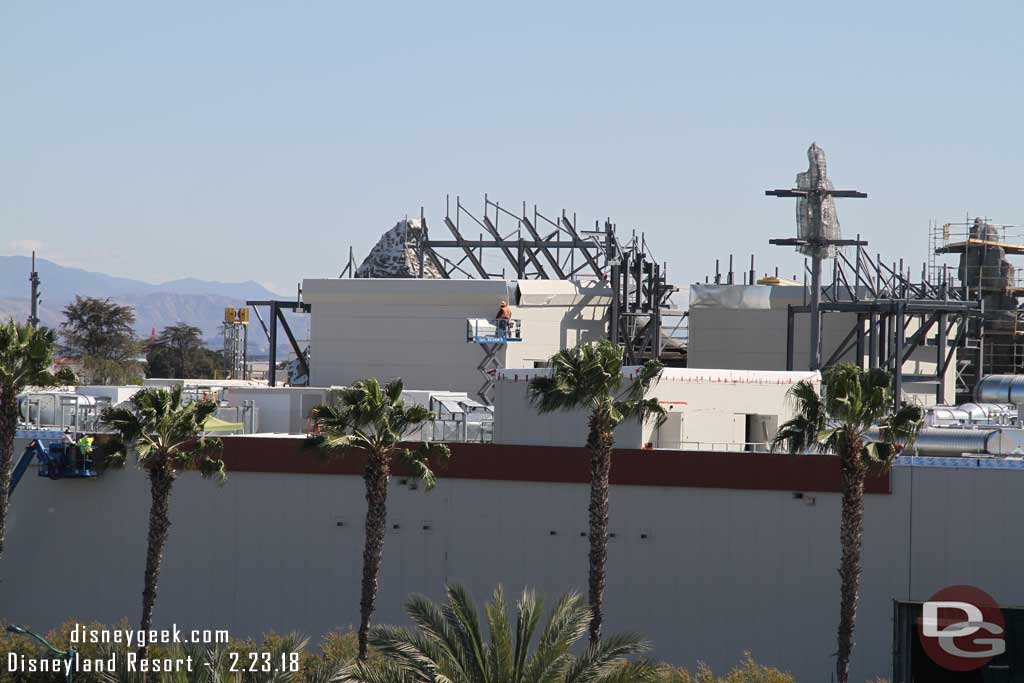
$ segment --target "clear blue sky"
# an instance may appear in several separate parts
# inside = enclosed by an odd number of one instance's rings
[[[759,270],[778,263],[791,275],[797,258],[767,244],[768,237],[793,234],[793,202],[763,197],[763,189],[788,185],[806,164],[805,149],[814,140],[826,150],[836,186],[862,189],[871,197],[840,204],[844,232],[860,232],[885,254],[919,261],[925,258],[927,223],[979,212],[1003,223],[1024,222],[1020,185],[1024,176],[1023,7],[1020,2],[696,3],[573,3],[137,2],[0,2],[0,250],[11,254],[38,242],[42,253],[59,262],[155,282],[185,276],[230,280],[255,279],[287,293],[302,276],[337,276],[351,243],[360,257],[395,220],[424,206],[438,231],[446,193],[458,193],[479,207],[484,192],[511,206],[524,200],[555,213],[566,206],[585,222],[610,215],[620,226],[644,229],[680,284],[704,278],[717,255],[758,253]]]

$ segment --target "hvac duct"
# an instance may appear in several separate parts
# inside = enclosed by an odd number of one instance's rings
[[[76,394],[72,392],[51,391],[27,392],[18,396],[17,402],[20,420],[38,426],[57,426],[64,427],[81,425],[86,410],[92,408],[94,413],[98,402],[95,397]]]
[[[982,378],[975,387],[975,400],[979,403],[1013,404],[1018,405],[1024,404],[1024,376],[1012,375],[989,375]]]
[[[958,457],[964,455],[977,455],[998,456],[1021,455],[1024,450],[1024,430],[996,428],[953,428],[927,427],[921,430],[915,442],[912,454],[927,457]],[[872,428],[868,433],[873,439],[878,437],[878,428]]]
[[[934,427],[968,426],[972,425],[993,426],[1010,426],[1016,423],[1018,416],[1018,410],[1016,406],[1007,404],[969,403],[958,406],[934,406],[927,409],[926,426]]]
[[[990,451],[990,441],[998,441],[992,437],[998,434],[999,430],[989,429],[926,428],[921,430],[915,443],[915,450],[917,455],[926,456],[959,456],[963,454],[997,454]]]

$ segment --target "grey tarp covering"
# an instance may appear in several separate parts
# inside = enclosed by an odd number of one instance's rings
[[[798,198],[797,203],[797,215],[798,237],[802,239],[820,239],[837,240],[841,238],[840,226],[833,197],[826,195],[821,198],[821,213],[820,228],[814,216],[814,203],[806,198]],[[833,186],[827,175],[825,152],[813,142],[807,152],[809,163],[808,171],[797,174],[797,188],[803,190],[834,190]],[[835,248],[810,245],[798,247],[799,252],[809,256],[817,255],[826,258],[835,256]]]

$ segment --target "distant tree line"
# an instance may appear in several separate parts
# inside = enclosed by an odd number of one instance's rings
[[[166,327],[152,340],[139,340],[134,333],[136,318],[133,307],[115,303],[108,298],[77,297],[63,309],[64,319],[60,326],[59,354],[79,361],[79,381],[91,384],[131,384],[141,382],[142,377],[181,378],[217,378],[223,366],[222,352],[209,349],[202,337],[202,330],[183,321]]]

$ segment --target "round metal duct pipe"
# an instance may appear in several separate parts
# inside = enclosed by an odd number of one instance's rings
[[[1017,405],[1024,404],[1024,375],[989,375],[982,378],[975,387],[975,401],[980,403],[1013,404]]]
[[[1010,386],[1010,394],[1008,403],[1016,405],[1024,404],[1024,376],[1014,376]]]
[[[921,430],[915,443],[914,449],[917,455],[926,456],[959,456],[965,453],[997,455],[994,451],[998,449],[997,439],[991,439],[999,434],[999,429],[926,428]]]
[[[954,428],[926,427],[920,431],[910,454],[929,457],[956,457],[966,454],[999,455],[1000,429],[988,428],[971,429],[967,428]],[[868,434],[873,438],[878,438],[878,427],[872,427]]]
[[[927,410],[927,420],[926,424],[929,426],[951,426],[965,424],[971,421],[971,414],[966,410],[960,407],[952,406],[935,406]]]

